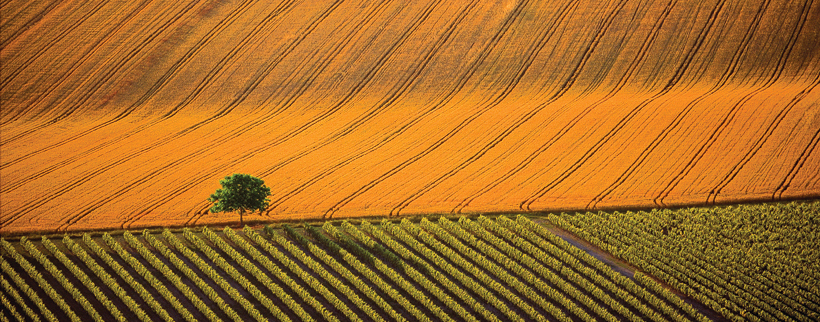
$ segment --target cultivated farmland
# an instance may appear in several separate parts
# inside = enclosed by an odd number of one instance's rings
[[[239,218],[207,214],[207,197],[225,174],[248,173],[260,177],[272,188],[272,206],[248,220],[333,218],[390,214],[504,212],[694,205],[820,197],[820,89],[820,3],[810,0],[569,0],[549,1],[239,0],[211,1],[103,0],[95,1],[5,0],[0,3],[0,101],[0,232],[15,233],[225,223]]]
[[[38,238],[0,239],[0,298],[4,314],[19,320],[68,320],[217,321],[224,320],[247,321],[625,321],[815,321],[820,318],[819,273],[818,201],[635,212],[595,212],[550,214],[543,216],[443,217],[320,222],[249,228],[154,230]]]
[[[2,240],[2,303],[9,315],[20,318],[50,320],[51,316],[81,320],[93,319],[191,321],[211,320],[350,321],[709,321],[706,317],[679,297],[648,278],[630,279],[525,217],[509,218],[445,219],[432,220],[350,224],[296,227],[215,231],[211,230],[130,234],[93,237],[29,240],[23,237],[18,243]]]
[[[793,203],[782,205],[745,205],[726,207],[685,209],[676,211],[662,210],[631,212],[562,214],[549,216],[549,220],[635,265],[646,272],[719,312],[730,320],[788,320],[815,321],[820,319],[820,250],[820,201],[805,203]]]

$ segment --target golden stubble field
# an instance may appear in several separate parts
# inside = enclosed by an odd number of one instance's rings
[[[226,174],[247,173],[263,178],[272,191],[269,211],[248,216],[251,220],[443,213],[501,212],[693,205],[741,201],[820,197],[820,45],[820,5],[811,0],[601,1],[225,1],[30,1],[6,0],[2,1],[0,97],[0,232],[57,231],[214,223],[238,220],[232,216],[207,214],[207,198]]]

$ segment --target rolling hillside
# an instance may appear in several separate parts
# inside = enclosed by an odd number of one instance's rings
[[[37,1],[3,0],[0,4],[0,101],[0,232],[55,231],[215,223],[238,219],[208,213],[207,196],[219,187],[218,180],[232,173],[249,173],[264,179],[273,192],[270,209],[249,219],[310,218],[441,212],[450,213],[699,205],[729,202],[820,197],[820,26],[820,4],[810,0],[491,1],[293,0],[158,1],[154,0]]]

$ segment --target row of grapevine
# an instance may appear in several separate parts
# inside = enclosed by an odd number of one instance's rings
[[[306,255],[283,236],[279,234],[271,234],[270,237],[273,241],[285,248],[285,250],[306,265],[317,274],[329,282],[330,286],[334,287],[356,304],[358,308],[366,312],[369,316],[378,317],[370,306],[365,303],[354,293],[347,286],[342,283],[311,258]],[[315,290],[319,292],[325,298],[329,301],[349,319],[352,321],[361,321],[361,318],[352,311],[349,306],[344,303],[318,280],[309,273],[299,267],[297,263],[284,256],[279,259],[292,271],[298,275]]]
[[[315,309],[321,315],[329,320],[338,321],[338,319],[329,312],[317,299],[283,271],[280,267],[275,265],[268,257],[243,239],[232,230],[226,229],[224,234],[244,250],[258,263],[260,263],[280,281],[286,285],[292,290],[306,303]],[[269,254],[275,254],[279,251],[258,234],[254,232],[251,234],[246,234],[250,239],[257,244]],[[299,308],[296,313],[301,315],[303,320],[313,320],[303,309]]]
[[[445,291],[419,271],[416,267],[422,267],[423,271],[430,275],[447,289],[455,289],[450,280],[438,271],[431,270],[428,264],[405,249],[395,250],[406,258],[408,263],[413,262],[417,265],[408,265],[402,270],[424,289],[426,290],[447,307],[455,312],[463,321],[476,321],[475,316],[458,303]],[[368,236],[361,232],[358,228],[345,221],[342,225],[346,232],[354,237],[370,248],[375,249],[381,246]]]
[[[553,318],[562,321],[566,321],[570,319],[559,309],[550,302],[545,299],[542,294],[548,296],[570,310],[573,314],[586,321],[590,321],[594,319],[585,311],[581,308],[575,305],[562,294],[553,288],[547,285],[547,281],[543,280],[521,265],[517,260],[513,260],[507,256],[498,251],[495,247],[501,245],[490,245],[483,241],[477,236],[467,231],[461,226],[446,219],[442,218],[438,221],[443,227],[468,244],[475,249],[482,252],[481,256],[485,256],[485,263],[489,263],[496,262],[490,265],[492,271],[507,281],[511,280],[518,281],[519,279],[528,285],[534,286],[536,290],[529,289],[527,296],[530,299],[541,308],[546,310]],[[520,258],[527,264],[532,264],[532,258]]]
[[[633,253],[623,253],[615,251],[611,253],[617,254],[628,261],[637,265],[651,274],[660,278],[672,286],[697,299],[702,303],[732,320],[743,320],[744,318],[738,315],[742,311],[736,304],[721,296],[712,289],[702,285],[695,280],[690,273],[685,270],[676,269],[659,260],[651,254],[645,258],[641,258]],[[627,248],[629,244],[634,247],[642,247],[640,253],[647,253],[651,251],[640,244],[635,244],[621,240],[613,235],[604,236],[610,251],[620,248]],[[590,236],[585,236],[579,231],[574,232],[596,244],[600,245],[602,242]],[[621,234],[616,231],[611,234]],[[552,219],[556,222],[562,222],[558,220]]]
[[[164,230],[162,234],[166,241],[197,267],[207,277],[244,308],[252,318],[258,321],[262,321],[266,320],[251,303],[234,288],[214,269],[197,254],[181,243],[177,237],[168,230]],[[242,319],[235,310],[225,302],[225,300],[202,279],[202,277],[180,261],[175,259],[175,256],[170,256],[170,252],[165,246],[146,232],[144,235],[151,245],[167,256],[178,269],[184,272],[187,277],[191,280],[215,303],[232,319],[236,321],[241,321]]]
[[[97,286],[93,283],[88,275],[75,264],[47,238],[43,237],[42,240],[42,244],[79,280],[81,284],[89,288],[92,293],[112,315],[117,321],[124,321],[125,319],[120,311]],[[95,318],[99,317],[95,315],[91,316]]]
[[[816,214],[819,202],[787,204],[775,207],[766,205],[699,209],[664,210],[647,212],[565,214],[551,216],[549,220],[637,266],[731,320],[769,321],[782,320],[814,321],[820,317],[820,301],[817,297],[817,283],[806,284],[806,281],[817,281],[816,262],[820,239],[816,234],[818,225],[811,217]],[[640,282],[649,284],[651,279],[641,276]]]
[[[566,293],[591,310],[597,315],[607,321],[613,321],[617,320],[614,316],[572,285],[566,280],[543,266],[530,256],[525,254],[466,218],[460,218],[459,223],[473,234],[501,251],[499,252],[489,248],[488,254],[500,261],[507,261],[511,258],[516,258],[525,265],[515,271],[529,281],[533,281],[537,288],[577,316],[586,321],[594,320],[582,307],[574,305],[565,295]],[[539,275],[565,293],[563,294],[554,289],[551,290],[535,275]],[[573,278],[574,282],[578,282],[579,278]],[[532,272],[528,271],[528,267]]]
[[[386,281],[369,267],[360,261],[353,254],[342,248],[332,240],[318,230],[317,228],[307,225],[305,229],[322,245],[339,256],[345,262],[356,270],[360,274],[376,286],[393,300],[400,304],[402,308],[411,314],[413,318],[419,321],[430,321],[429,317],[422,312],[418,307],[414,305],[392,285]]]
[[[406,319],[402,316],[386,302],[384,298],[352,272],[324,250],[320,248],[315,244],[289,226],[285,225],[283,229],[300,245],[307,248],[309,252],[323,263],[339,274],[355,288],[373,302],[394,321],[406,321]],[[374,312],[369,316],[377,321],[386,321],[385,317]],[[353,290],[347,288],[347,291],[340,289],[344,294],[353,294]],[[342,282],[338,281],[340,286],[346,285]],[[363,303],[362,307],[368,303]]]
[[[591,255],[574,246],[550,232],[543,226],[537,224],[523,216],[518,216],[515,222],[505,217],[501,216],[497,219],[500,224],[513,230],[521,236],[557,257],[564,263],[568,263],[576,269],[588,271],[592,269],[606,277],[610,281],[627,290],[633,295],[639,297],[665,314],[666,318],[676,321],[683,321],[688,319],[705,320],[704,316],[682,301],[674,303],[681,303],[677,308],[689,314],[688,318],[670,306],[664,301],[623,275],[614,271],[611,267],[596,259]],[[609,282],[598,278],[595,282],[608,285]],[[618,289],[610,286],[606,289]],[[628,301],[631,303],[637,299]]]
[[[282,312],[269,298],[227,261],[212,248],[201,239],[195,235],[190,230],[186,229],[183,232],[183,237],[190,242],[210,259],[214,263],[225,272],[268,309],[271,314],[279,321],[290,321],[289,317]],[[265,318],[243,298],[243,300],[238,300],[249,313],[255,314],[253,317],[258,320],[265,320]],[[185,247],[178,241],[174,242],[179,247]],[[165,239],[172,239],[170,232]]]
[[[380,272],[386,276],[415,299],[420,302],[422,306],[430,310],[437,319],[441,321],[453,321],[452,318],[443,311],[440,306],[435,304],[428,296],[407,280],[393,268],[385,264],[379,259],[375,258],[365,249],[357,245],[353,245],[353,249],[360,253],[360,257],[365,258],[370,258],[374,267]],[[346,240],[347,238],[331,224],[327,223],[322,228],[330,235],[340,240]],[[409,271],[416,272],[414,269]]]
[[[65,315],[72,321],[80,321],[79,317],[62,297],[32,264],[16,251],[11,244],[3,240],[2,242],[5,250],[11,254],[17,262],[37,283],[62,310]],[[64,275],[54,268],[53,264],[46,270],[51,274],[65,287],[70,287],[69,282],[65,279]],[[39,260],[46,259],[44,255],[32,247],[28,239],[22,238],[20,243],[29,247],[25,248],[30,252],[35,252],[30,254]],[[85,300],[84,296],[80,294],[80,300]],[[75,287],[71,286],[72,290]]]
[[[204,229],[203,232],[205,237],[231,258],[234,262],[239,263],[241,267],[251,274],[256,280],[284,303],[286,307],[299,317],[303,319],[310,319],[310,316],[289,294],[263,272],[260,266],[267,268],[270,272],[274,274],[274,278],[279,279],[283,276],[281,271],[270,263],[270,261],[261,261],[262,255],[258,251],[247,253],[252,257],[253,261],[249,259],[227,243],[215,233],[208,229]],[[238,241],[240,246],[246,247],[250,250],[255,250],[238,238],[231,228],[225,227],[225,234],[234,240]],[[254,263],[259,263],[263,265],[258,266]]]
[[[11,283],[2,276],[0,276],[0,286],[2,286],[2,290],[8,294],[11,298],[15,300],[16,304],[19,305],[29,318],[33,321],[40,321],[39,317],[26,303],[21,295]],[[10,300],[4,296],[3,305],[12,309],[16,310]],[[42,301],[35,293],[35,300],[37,300],[38,306],[42,306]],[[23,284],[24,288],[24,292],[29,292],[31,289],[25,284]],[[2,268],[5,269],[7,264],[4,260],[2,263]],[[17,280],[19,279],[19,275],[12,279]],[[23,321],[22,316],[18,320]],[[18,314],[14,316],[20,315]]]
[[[546,321],[546,317],[535,309],[530,302],[543,308],[543,299],[532,290],[526,283],[522,282],[516,277],[507,273],[499,266],[485,257],[484,255],[463,243],[452,234],[439,226],[425,219],[421,220],[421,225],[435,237],[439,238],[443,243],[436,242],[434,238],[425,238],[424,242],[432,245],[458,265],[466,269],[479,278],[485,284],[492,285],[494,290],[500,294],[505,295],[508,300],[529,315],[530,320]],[[441,218],[438,223],[450,223],[446,219]],[[519,295],[505,290],[509,288],[515,290]],[[496,278],[506,285],[495,282]],[[420,237],[427,236],[420,233]]]
[[[669,257],[678,256],[683,258],[683,265],[702,272],[707,281],[711,281],[718,284],[729,292],[741,298],[740,302],[762,316],[766,319],[788,320],[795,317],[801,320],[808,320],[806,307],[791,300],[791,298],[770,290],[757,287],[757,283],[745,274],[727,266],[722,262],[710,263],[689,252],[678,251],[673,254],[671,250],[661,248],[661,252]],[[653,245],[657,242],[657,238],[644,231],[638,230],[633,233],[638,238]],[[635,225],[634,219],[627,219],[628,224]]]
[[[175,287],[208,319],[212,321],[219,320],[215,313],[202,300],[195,292],[183,282],[181,278],[164,263],[151,251],[141,242],[129,232],[125,232],[123,236],[128,244],[133,248],[152,266],[161,273]],[[173,256],[174,259],[170,259],[181,266],[185,265],[173,254],[165,255],[160,251],[160,255],[166,257]],[[116,243],[109,239],[111,244]],[[158,287],[159,282],[153,286]]]
[[[672,263],[677,267],[690,271],[697,272],[694,276],[698,282],[714,290],[719,290],[719,292],[732,301],[743,307],[747,307],[754,315],[749,318],[753,320],[758,316],[764,320],[790,320],[783,312],[776,310],[763,299],[769,297],[763,293],[758,292],[756,296],[747,289],[741,289],[736,282],[732,282],[736,278],[727,276],[723,271],[710,264],[703,261],[687,252],[677,252],[673,254],[670,250],[660,249],[658,254],[665,258],[671,258],[676,256],[684,260],[677,263]],[[628,237],[639,240],[642,246],[652,250],[657,241],[652,237],[641,231],[636,231]],[[807,318],[794,311],[789,307],[784,307],[792,316],[796,316],[799,320]]]
[[[11,284],[11,283],[2,276],[0,276],[0,293],[1,296],[0,303],[10,311],[11,315],[19,321],[24,321],[23,314],[18,312],[16,306],[13,304],[11,299],[15,299],[16,304],[20,306],[24,313],[34,321],[40,321],[39,317],[28,305],[17,291]]]
[[[138,237],[126,231],[120,240],[105,232],[99,242],[86,234],[81,239],[63,238],[60,242],[43,238],[38,245],[23,237],[17,246],[3,240],[0,298],[8,319],[41,320],[127,320],[131,317],[145,321],[201,320],[352,321],[623,321],[705,321],[709,319],[648,276],[639,272],[631,279],[559,237],[545,227],[523,216],[490,218],[481,216],[474,219],[463,217],[455,221],[443,217],[434,222],[424,218],[415,223],[409,220],[334,224],[327,222],[320,227],[305,224],[303,228],[267,226],[261,231],[246,227],[240,231],[226,227],[219,233],[204,227],[199,233],[187,228],[177,233],[164,229],[158,235],[145,231]],[[577,227],[589,222],[585,219],[556,216],[548,218],[616,254],[647,262],[646,272],[686,292],[690,281],[716,289],[697,298],[716,310],[728,303],[742,303],[727,310],[730,318],[742,319],[741,305],[751,305],[756,298],[766,302],[748,313],[762,320],[790,318],[801,320],[812,316],[810,303],[780,313],[770,302],[785,293],[764,296],[723,272],[709,271],[721,267],[699,258],[681,256],[691,262],[677,263],[650,256],[643,260],[634,254],[650,251],[654,237],[640,232],[611,232],[606,236],[592,235]],[[735,297],[713,300],[715,294],[734,293]],[[657,256],[671,257],[673,251],[659,250]],[[807,296],[785,303],[812,300]],[[49,307],[58,307],[60,312],[51,313]],[[629,242],[630,252],[620,251]],[[682,276],[687,270],[694,276]]]
[[[21,241],[21,243],[30,254],[45,268],[47,272],[51,274],[60,284],[70,294],[74,300],[78,302],[81,306],[93,319],[99,321],[103,319],[97,310],[76,285],[74,285],[52,261],[44,254],[29,240],[24,237]],[[108,299],[98,291],[93,293],[98,296],[107,303]],[[87,277],[86,280],[80,282],[84,283],[88,282]],[[75,268],[72,272],[78,272]],[[89,287],[94,286],[93,285],[85,285]]]
[[[154,297],[139,283],[134,278],[131,273],[114,260],[109,253],[102,249],[102,247],[91,239],[90,235],[84,233],[83,238],[83,242],[133,289],[137,292],[140,296],[162,320],[169,322],[173,320],[168,313]],[[120,287],[113,277],[86,252],[82,248],[78,243],[73,242],[70,238],[66,237],[62,241],[73,252],[83,260],[86,264],[92,270],[105,281],[107,285],[113,289],[115,293],[122,298],[128,296],[127,291]],[[141,319],[148,319],[147,314],[138,311],[143,311],[140,307],[132,309]],[[126,300],[128,307],[140,305],[131,300]]]
[[[104,242],[125,261],[128,266],[135,270],[137,274],[147,281],[150,287],[158,291],[161,296],[188,322],[196,321],[194,317],[160,280],[151,273],[149,269],[142,264],[139,260],[124,249],[113,237],[106,233],[103,237]],[[121,266],[109,256],[103,248],[88,237],[83,241],[100,256],[105,259],[109,265],[122,276],[127,274],[123,271],[116,268]],[[140,295],[144,298],[153,298],[149,292],[143,288],[137,288]],[[129,280],[131,285],[142,285],[134,281]],[[161,317],[165,315],[160,313]]]
[[[63,240],[63,244],[67,246],[69,250],[84,262],[85,266],[89,268],[96,276],[102,280],[105,286],[112,290],[117,297],[142,321],[150,321],[146,314],[136,301],[134,301],[113,277],[76,243],[66,236]],[[67,266],[72,265],[59,250],[49,241],[44,239],[43,242],[48,248],[51,245],[49,249],[59,257]]]
[[[450,265],[443,259],[428,249],[415,239],[406,234],[401,228],[386,221],[383,221],[380,229],[375,228],[367,222],[362,222],[362,228],[374,236],[390,248],[399,253],[404,254],[412,254],[407,250],[382,231],[383,229],[407,244],[424,257],[426,261],[433,263],[438,269],[427,268],[428,271],[435,272],[437,277],[439,268],[442,272],[447,272],[468,289],[477,294],[486,302],[480,302],[454,283],[450,282],[447,283],[448,290],[452,293],[456,294],[487,321],[500,321],[497,316],[488,311],[484,306],[487,303],[502,308],[502,312],[512,319],[517,320],[521,318],[516,314],[512,313],[510,309],[487,290],[472,279]]]
[[[634,321],[643,321],[640,317],[618,301],[608,296],[601,288],[605,289],[612,293],[621,301],[652,320],[657,321],[664,320],[659,313],[649,308],[620,286],[605,278],[596,271],[588,267],[584,267],[579,260],[560,250],[554,245],[541,242],[536,246],[525,238],[520,238],[519,232],[526,235],[531,232],[524,229],[504,216],[499,216],[497,220],[498,224],[484,217],[479,217],[482,226],[494,232],[523,251],[536,258],[562,274],[563,277],[569,279],[595,296],[601,301],[612,307],[622,316]]]

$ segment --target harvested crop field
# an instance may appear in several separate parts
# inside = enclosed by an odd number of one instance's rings
[[[0,100],[0,232],[55,231],[224,223],[236,218],[207,214],[209,194],[219,187],[219,179],[232,173],[248,173],[262,178],[271,189],[271,207],[247,218],[251,220],[331,218],[391,214],[500,212],[696,205],[757,200],[820,198],[820,89],[820,5],[811,0],[527,1],[238,1],[4,1],[0,5]]]

